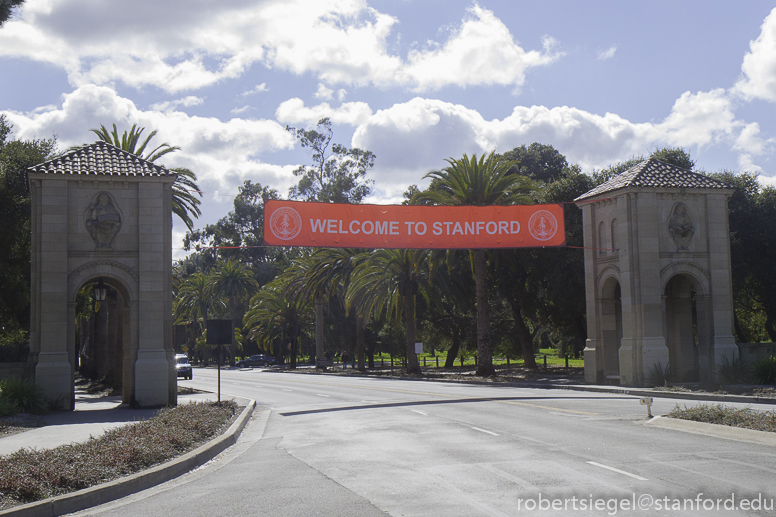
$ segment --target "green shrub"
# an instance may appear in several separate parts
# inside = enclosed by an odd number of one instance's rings
[[[0,382],[0,398],[6,406],[10,405],[13,409],[13,413],[25,413],[42,414],[48,412],[48,402],[43,389],[31,381],[23,379],[7,379]]]
[[[776,432],[776,412],[772,411],[759,412],[748,407],[744,408],[732,408],[719,404],[715,405],[701,405],[682,409],[677,406],[667,415],[668,417],[706,423],[731,426],[771,432]]]
[[[0,397],[0,417],[10,416],[16,414],[17,410],[15,404],[3,397]]]
[[[752,373],[755,383],[760,384],[776,384],[776,356],[771,356],[768,358],[755,361],[752,366]]]
[[[647,386],[653,387],[668,386],[672,380],[670,366],[668,363],[664,369],[660,362],[658,362],[649,369],[646,380]]]
[[[725,354],[716,368],[717,373],[722,384],[747,384],[750,379],[750,373],[748,365],[740,357],[735,357],[731,362]]]
[[[22,362],[26,361],[29,351],[29,332],[18,330],[17,331],[9,332],[0,335],[0,362]]]

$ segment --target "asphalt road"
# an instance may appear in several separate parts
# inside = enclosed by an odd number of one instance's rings
[[[306,516],[312,515],[355,516],[385,515],[402,516],[623,515],[776,515],[776,448],[640,425],[646,418],[646,409],[636,397],[565,390],[548,390],[294,374],[255,370],[222,371],[222,393],[257,400],[257,412],[238,443],[206,466],[159,487],[77,515],[135,516],[140,515],[200,516],[239,515]],[[216,371],[195,369],[194,380],[180,384],[214,391]],[[694,405],[699,403],[656,398],[652,414],[665,414],[676,405]]]

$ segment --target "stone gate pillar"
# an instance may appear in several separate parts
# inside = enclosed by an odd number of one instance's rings
[[[75,310],[78,291],[86,286],[102,283],[118,292],[122,305],[116,316],[122,318],[121,346],[114,352],[122,354],[122,391],[124,402],[143,407],[173,405],[177,399],[172,343],[172,296],[171,219],[172,185],[176,178],[173,172],[103,142],[98,142],[68,152],[60,157],[27,169],[31,199],[31,307],[30,360],[33,364],[36,381],[52,399],[58,399],[72,410],[76,359]]]
[[[733,310],[727,201],[734,187],[708,177],[650,158],[614,177],[574,200],[583,211],[588,337],[585,352],[585,382],[643,386],[657,368],[671,370],[670,356],[683,358],[680,372],[673,372],[685,379],[713,381],[715,366],[726,356],[731,360],[738,354],[733,331]],[[603,313],[613,285],[619,286],[623,337],[616,343],[602,333],[612,315]],[[670,280],[678,275],[689,283],[695,306],[681,311],[667,311],[666,307],[679,306],[677,289],[666,289]],[[606,348],[617,347],[619,372],[604,367],[606,357],[613,357],[615,351]]]

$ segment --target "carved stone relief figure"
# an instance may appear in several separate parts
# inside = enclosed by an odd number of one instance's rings
[[[121,217],[110,196],[106,192],[101,192],[96,196],[96,200],[86,209],[85,220],[86,228],[96,245],[97,249],[110,249],[113,241],[121,226]]]
[[[674,206],[671,216],[668,221],[668,227],[669,233],[676,244],[679,250],[687,250],[695,231],[693,222],[684,203],[680,202]]]

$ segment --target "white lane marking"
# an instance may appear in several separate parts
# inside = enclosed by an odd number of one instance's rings
[[[476,427],[471,427],[471,429],[484,433],[494,436],[499,436],[499,434],[483,429]]]
[[[282,389],[282,391],[291,392],[294,390],[288,389]]]
[[[413,409],[411,411],[424,416],[428,416],[428,413],[426,413],[422,411]]]
[[[316,394],[317,396],[329,398],[331,397],[329,395],[321,394]]]
[[[619,469],[602,464],[592,461],[587,461],[587,463],[595,466],[615,472],[639,480],[644,481],[648,481],[648,479]]]

